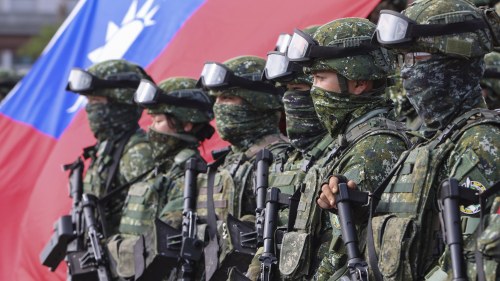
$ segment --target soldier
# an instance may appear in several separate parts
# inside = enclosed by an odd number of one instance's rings
[[[112,237],[107,247],[116,263],[116,273],[123,278],[130,278],[134,276],[134,246],[141,234],[153,231],[153,222],[155,218],[160,218],[176,229],[180,229],[182,218],[184,178],[184,166],[187,160],[193,157],[201,158],[197,148],[202,140],[209,139],[214,132],[213,128],[209,123],[213,118],[212,104],[208,95],[201,90],[196,88],[196,79],[184,77],[173,77],[160,82],[157,88],[152,82],[143,80],[137,91],[137,95],[146,95],[153,91],[159,95],[196,100],[207,106],[203,108],[190,108],[157,102],[149,104],[150,102],[139,104],[148,107],[148,113],[153,119],[148,131],[148,138],[152,147],[152,152],[155,169],[147,174],[141,181],[132,185],[129,190],[119,228],[120,233]]]
[[[370,267],[376,280],[420,280],[446,277],[446,269],[435,267],[443,250],[443,242],[440,233],[436,200],[440,184],[445,179],[453,177],[471,189],[483,190],[499,180],[499,115],[493,111],[486,111],[479,84],[484,68],[483,56],[492,49],[492,34],[483,16],[484,12],[474,7],[470,2],[462,0],[444,1],[426,0],[413,3],[402,14],[382,11],[375,35],[379,43],[400,53],[403,60],[402,74],[404,87],[410,101],[425,124],[424,135],[430,139],[403,154],[387,180],[372,194],[371,211],[375,213],[367,228],[367,252]],[[462,226],[465,237],[469,236],[478,224],[478,206],[471,206],[463,209]],[[337,189],[336,178],[331,178],[329,184],[322,185],[322,208],[333,208],[335,204],[334,194]],[[357,180],[348,176],[355,181],[350,181],[350,187],[355,188]],[[473,261],[468,258],[469,266],[475,268]],[[486,275],[496,278],[493,271]]]
[[[321,159],[327,159],[323,157],[332,149],[333,140],[321,123],[316,114],[309,91],[312,85],[312,76],[304,74],[302,66],[287,60],[286,53],[275,51],[268,53],[265,71],[265,75],[267,79],[286,86],[287,90],[284,94],[283,99],[286,121],[286,132],[292,146],[287,152],[285,162],[278,167],[271,168],[269,179],[269,186],[280,188],[281,192],[288,194],[292,194],[301,187],[307,171]],[[259,257],[264,248],[260,248],[253,260],[246,275],[252,280],[256,280],[260,269]],[[282,231],[288,225],[289,212],[287,208],[280,211],[278,224]],[[319,26],[314,26],[304,29],[305,33],[312,36]],[[277,250],[281,242],[279,240]]]
[[[486,67],[484,75],[480,82],[482,89],[482,94],[484,98],[489,109],[500,109],[500,53],[495,51],[494,51],[484,56],[484,58]]]
[[[253,167],[257,152],[265,148],[274,153],[275,159],[279,159],[288,146],[286,138],[280,134],[278,126],[282,107],[280,91],[271,84],[260,81],[265,64],[265,60],[261,58],[252,56],[241,56],[230,59],[222,64],[212,62],[206,63],[201,74],[200,81],[204,86],[210,90],[210,95],[216,99],[214,109],[217,130],[220,136],[231,144],[230,149],[218,170],[213,189],[215,212],[219,221],[225,221],[228,214],[247,222],[254,223],[256,205],[253,184]],[[208,217],[211,211],[207,207],[207,183],[198,185],[201,187],[198,198],[197,212],[201,216]],[[230,254],[230,242],[226,241],[221,244],[220,254],[221,260],[230,260],[230,258],[223,258]],[[205,249],[205,260],[214,259],[213,254]],[[224,268],[224,262],[220,262],[219,268]],[[227,234],[222,233],[221,237],[227,238]],[[207,275],[211,274],[211,269],[207,269]]]
[[[326,249],[333,236],[335,249],[339,248],[340,238],[337,216],[332,217],[333,229],[326,231],[331,226],[324,218],[328,218],[328,213],[320,211],[316,204],[316,200],[321,182],[327,180],[333,175],[344,175],[348,177],[355,177],[361,182],[364,190],[372,190],[385,176],[409,142],[404,133],[402,124],[386,119],[391,108],[384,94],[387,83],[387,78],[392,72],[392,56],[387,50],[375,46],[370,43],[371,36],[375,29],[375,25],[367,20],[359,18],[346,18],[333,21],[322,26],[310,37],[300,31],[296,31],[291,41],[287,55],[293,61],[299,61],[308,67],[304,69],[313,76],[313,85],[311,94],[316,112],[321,122],[335,142],[334,147],[321,161],[326,164],[311,168],[305,178],[305,187],[302,192],[295,222],[295,231],[286,233],[283,239],[279,266],[281,274],[286,278],[296,280],[309,280],[313,277],[326,253]],[[323,260],[318,276],[314,277],[323,280],[329,269]],[[361,217],[367,213],[360,210],[357,217]],[[330,255],[325,260],[335,258]]]
[[[133,96],[141,78],[152,80],[141,67],[124,60],[110,60],[93,65],[86,71],[75,68],[70,73],[68,89],[86,97],[88,102],[85,108],[91,130],[97,140],[97,144],[84,149],[84,157],[92,159],[83,181],[84,193],[93,194],[99,198],[104,206],[104,216],[102,222],[104,226],[104,232],[107,237],[117,233],[124,203],[128,189],[127,183],[152,168],[153,161],[151,148],[145,133],[138,125],[143,110],[133,103]],[[121,187],[125,187],[109,196],[110,192]]]

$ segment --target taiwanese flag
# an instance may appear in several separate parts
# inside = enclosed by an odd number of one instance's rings
[[[86,68],[95,63],[109,59],[123,58],[144,66],[157,82],[172,76],[185,76],[198,77],[205,61],[223,61],[239,55],[257,55],[263,57],[273,48],[278,35],[283,32],[292,33],[294,28],[304,28],[313,24],[322,24],[341,17],[366,17],[381,0],[289,0],[285,1],[265,0],[81,0],[56,34],[32,69],[0,105],[0,280],[64,280],[66,268],[62,262],[54,274],[39,263],[39,254],[52,233],[53,222],[60,216],[69,212],[71,202],[67,190],[67,174],[61,170],[61,164],[73,161],[81,152],[83,147],[96,143],[87,124],[83,107],[86,101],[64,90],[71,67]],[[220,139],[214,138],[203,145],[203,154],[225,144]],[[143,126],[149,122],[147,118],[141,121]]]

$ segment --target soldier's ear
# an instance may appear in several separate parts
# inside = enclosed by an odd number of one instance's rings
[[[350,90],[351,93],[355,95],[359,95],[363,93],[364,92],[371,90],[373,82],[368,80],[354,80],[356,81],[351,81],[353,82],[352,87]]]

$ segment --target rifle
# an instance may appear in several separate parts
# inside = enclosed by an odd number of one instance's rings
[[[54,232],[42,251],[39,257],[42,264],[50,268],[51,272],[55,270],[68,252],[83,250],[84,224],[82,220],[82,215],[81,202],[83,190],[83,184],[82,177],[84,168],[84,164],[81,158],[79,157],[72,163],[63,165],[63,170],[70,170],[69,179],[69,197],[72,198],[72,207],[70,215],[61,216],[54,224]]]
[[[343,241],[346,248],[348,257],[347,266],[350,277],[345,276],[341,277],[341,280],[346,281],[350,280],[353,281],[364,280],[362,281],[368,280],[368,265],[361,255],[359,250],[357,232],[352,217],[352,208],[351,204],[359,204],[363,205],[368,203],[368,193],[355,190],[348,189],[346,182],[338,184],[339,191],[336,197],[338,216],[340,221]]]
[[[135,281],[148,280],[153,280],[161,278],[167,275],[170,270],[181,262],[182,280],[194,280],[194,268],[195,262],[199,261],[203,252],[204,242],[197,238],[197,219],[196,210],[197,188],[197,177],[199,173],[205,173],[207,170],[207,164],[201,159],[194,157],[186,161],[185,177],[183,215],[182,230],[180,231],[170,226],[158,219],[155,220],[155,235],[158,239],[155,244],[155,250],[156,254],[147,266],[144,261],[148,254],[145,250],[146,246],[145,243],[146,238],[142,236],[134,247],[135,265]]]
[[[292,206],[294,202],[298,202],[300,194],[299,190],[292,195],[281,193],[280,188],[272,187],[267,193],[267,197],[265,213],[266,214],[263,235],[263,252],[259,259],[261,262],[261,267],[259,279],[261,281],[268,281],[273,280],[278,260],[275,253],[276,244],[275,237],[275,232],[278,226],[278,213],[280,209],[288,206]]]
[[[467,277],[463,252],[463,243],[459,205],[465,205],[478,204],[479,200],[478,191],[468,188],[459,185],[457,179],[451,178],[442,182],[441,187],[441,194],[439,202],[440,214],[442,228],[446,242],[450,250],[452,264],[453,278],[454,281],[466,281]]]
[[[97,273],[99,281],[106,281],[110,280],[110,275],[108,271],[108,267],[109,265],[104,252],[101,245],[100,240],[104,238],[103,234],[99,232],[98,226],[95,217],[95,210],[97,209],[98,199],[96,196],[89,194],[84,194],[82,204],[84,214],[85,222],[87,226],[88,230],[87,232],[88,238],[87,238],[90,244],[90,249],[81,261],[82,265],[92,266],[97,267]]]

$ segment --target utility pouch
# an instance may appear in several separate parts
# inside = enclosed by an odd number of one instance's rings
[[[415,258],[410,256],[411,250],[417,230],[416,223],[411,218],[401,218],[391,215],[385,215],[387,216],[375,217],[372,222],[376,250],[379,258],[378,265],[381,272],[385,280],[414,280],[412,273],[412,269]]]
[[[311,248],[310,233],[288,232],[283,237],[279,266],[279,270],[284,277],[289,280],[298,279],[308,274],[311,258],[310,259]]]
[[[147,232],[139,238],[134,246],[135,272],[135,281],[146,280],[155,280],[160,279],[167,275],[170,271],[178,265],[178,259],[182,243],[180,231],[175,229],[158,219],[155,219],[153,229],[151,232]]]

